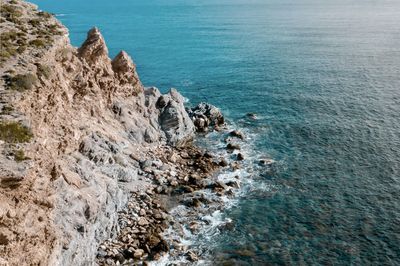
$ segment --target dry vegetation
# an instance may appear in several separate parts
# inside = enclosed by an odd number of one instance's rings
[[[8,2],[1,0],[0,17],[0,26],[1,30],[0,39],[0,66],[2,65],[11,58],[24,53],[27,49],[31,48],[35,49],[40,48],[45,48],[51,45],[55,36],[63,34],[63,32],[53,19],[51,14],[46,12],[37,11],[36,16],[33,18],[25,14],[22,8],[17,3],[17,1],[10,1]]]

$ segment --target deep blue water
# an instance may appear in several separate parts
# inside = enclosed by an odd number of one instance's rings
[[[165,90],[174,86],[193,102],[208,101],[220,107],[229,119],[257,136],[252,146],[254,154],[273,158],[278,162],[274,172],[257,172],[255,177],[260,187],[239,200],[239,204],[224,213],[236,223],[234,229],[216,236],[209,248],[216,265],[233,259],[237,265],[400,265],[400,0],[345,0],[333,1],[311,0],[234,0],[230,1],[160,0],[139,1],[117,0],[77,1],[34,0],[41,8],[59,14],[59,18],[69,29],[72,43],[78,47],[85,39],[87,30],[96,24],[102,32],[113,57],[121,49],[127,50],[137,64],[140,77],[145,85],[153,85]],[[242,118],[248,112],[257,113],[259,120],[252,122]]]

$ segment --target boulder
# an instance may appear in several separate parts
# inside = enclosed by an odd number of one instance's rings
[[[194,125],[192,121],[185,110],[184,105],[183,98],[176,90],[172,89],[165,97],[164,101],[168,102],[164,108],[162,108],[159,118],[160,125],[166,136],[168,143],[174,146],[183,146],[192,140],[194,133],[195,129]]]
[[[238,144],[228,143],[226,147],[227,149],[232,151],[235,150],[240,150],[240,146]]]
[[[231,131],[229,134],[230,136],[239,138],[243,140],[244,138],[245,140],[245,136],[244,135],[241,131],[235,130]]]
[[[242,153],[238,153],[237,156],[237,160],[241,161],[244,160],[244,155]]]
[[[215,128],[219,126],[224,124],[224,118],[220,110],[216,107],[210,104],[202,102],[195,107],[187,110],[191,119],[196,127],[197,132],[207,132],[210,126]]]

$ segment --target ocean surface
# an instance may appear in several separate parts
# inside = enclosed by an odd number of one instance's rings
[[[400,265],[400,0],[340,0],[336,1],[310,0],[155,0],[141,1],[125,0],[69,1],[33,0],[40,8],[55,13],[69,29],[73,45],[79,46],[92,26],[99,27],[107,42],[112,57],[123,48],[134,58],[143,83],[148,86],[156,86],[163,91],[175,86],[194,104],[200,101],[207,101],[221,108],[233,127],[240,127],[248,136],[245,153],[248,162],[246,178],[252,180],[232,207],[223,211],[222,216],[233,221],[233,228],[199,239],[206,248],[209,265]],[[266,157],[276,161],[272,170],[258,167],[250,162]],[[250,112],[257,114],[258,120],[249,120],[245,115]]]

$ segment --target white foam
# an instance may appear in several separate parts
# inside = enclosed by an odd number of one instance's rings
[[[263,168],[258,163],[260,155],[255,152],[254,144],[259,136],[246,129],[241,129],[245,136],[243,141],[232,137],[233,142],[238,143],[241,147],[241,151],[235,151],[233,155],[239,152],[244,155],[245,160],[241,162],[242,168],[233,171],[228,169],[217,176],[216,180],[226,183],[230,181],[234,181],[239,183],[239,188],[232,188],[233,195],[227,196],[219,196],[210,190],[205,189],[196,192],[196,194],[202,194],[212,202],[208,208],[215,209],[217,205],[222,203],[223,207],[223,211],[218,209],[208,214],[204,213],[198,213],[198,216],[193,216],[193,209],[181,205],[174,208],[171,212],[171,214],[179,224],[186,225],[181,228],[183,233],[181,235],[171,226],[164,235],[169,239],[173,239],[178,240],[184,246],[191,247],[202,252],[207,252],[213,244],[216,236],[221,233],[221,226],[233,221],[229,218],[225,217],[224,213],[229,209],[237,205],[241,197],[246,195],[254,191],[271,191],[272,185],[254,180],[253,175],[259,175],[258,171]],[[225,148],[227,144],[224,140],[225,136],[217,132],[211,132],[204,138],[198,141],[220,156],[224,156],[228,162],[234,161],[232,153],[227,153]],[[183,254],[177,257],[166,256],[159,263],[150,265],[165,265],[169,263],[182,263],[187,262],[186,256]],[[187,226],[189,225],[191,221],[199,222],[200,226],[196,233],[192,233]],[[209,265],[210,263],[206,257],[194,264],[193,262],[189,265]],[[226,133],[238,128],[234,123],[228,126]]]

